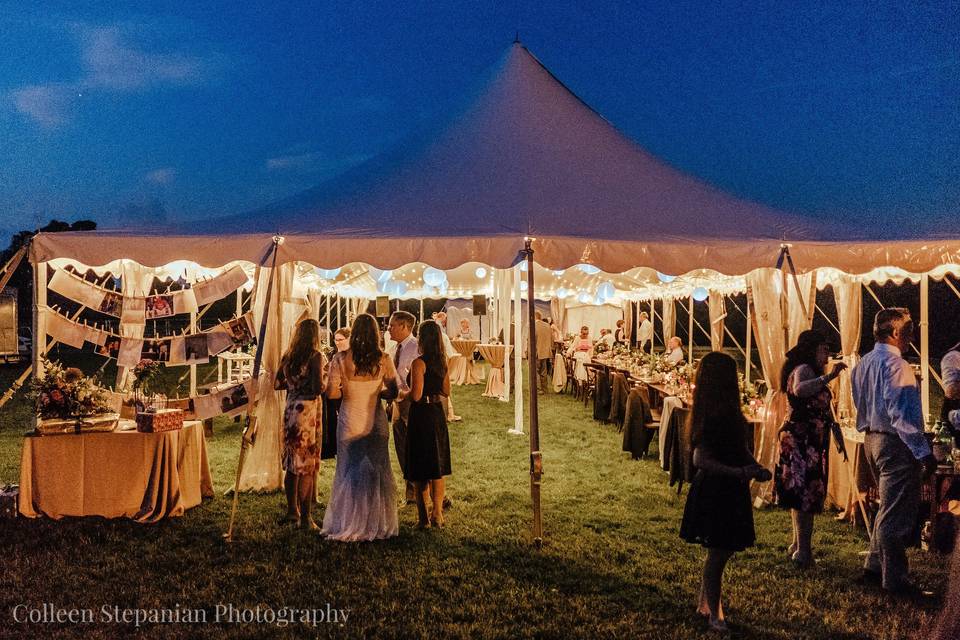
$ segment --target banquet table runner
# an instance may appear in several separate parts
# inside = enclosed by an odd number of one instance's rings
[[[481,381],[477,374],[477,369],[474,363],[473,354],[480,341],[474,340],[457,339],[450,341],[460,356],[450,359],[450,373],[451,383],[455,385],[474,384],[479,384]]]
[[[22,452],[19,513],[28,517],[43,515],[56,519],[66,516],[100,516],[108,518],[130,518],[142,523],[156,522],[166,517],[182,515],[185,510],[198,505],[203,498],[214,495],[201,421],[186,421],[182,430],[157,433],[142,433],[134,431],[31,437],[25,438]]]
[[[508,349],[505,345],[493,344],[478,344],[478,349],[485,360],[489,363],[491,367],[487,382],[486,389],[482,395],[485,397],[502,397],[504,392],[503,371],[504,361],[512,351],[512,346]]]

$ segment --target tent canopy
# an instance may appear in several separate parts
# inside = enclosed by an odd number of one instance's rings
[[[260,261],[276,235],[284,237],[279,262],[297,260],[328,268],[361,261],[380,268],[395,268],[419,261],[445,270],[473,261],[500,268],[514,264],[527,236],[533,237],[537,263],[554,270],[585,262],[615,274],[636,267],[653,267],[674,275],[705,267],[730,275],[774,265],[782,242],[789,242],[799,270],[829,265],[855,274],[889,264],[915,273],[960,260],[960,242],[946,237],[933,244],[924,240],[898,240],[900,229],[827,227],[812,220],[733,197],[666,165],[632,142],[574,95],[519,43],[512,45],[470,107],[425,139],[400,145],[397,150],[371,160],[318,187],[249,213],[168,228],[40,234],[31,253],[35,262],[67,256],[93,266],[124,257],[152,267],[180,258],[215,267],[233,260]]]

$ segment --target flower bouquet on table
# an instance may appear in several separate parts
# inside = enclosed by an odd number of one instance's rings
[[[748,383],[743,373],[738,373],[738,381],[740,393],[741,407],[743,414],[748,418],[752,419],[761,417],[761,410],[763,406],[763,399],[761,398],[757,388],[752,382]]]
[[[606,342],[602,341],[598,341],[594,346],[593,350],[595,355],[600,356],[601,354],[605,358],[610,355],[610,347]]]
[[[160,371],[160,364],[150,359],[142,359],[133,369],[134,380],[133,387],[136,412],[135,420],[137,431],[148,433],[177,430],[183,428],[183,410],[167,408],[167,399],[164,395],[150,393],[150,388]]]
[[[29,396],[34,401],[38,418],[37,431],[41,435],[65,433],[78,433],[96,431],[113,431],[120,415],[111,411],[110,393],[94,379],[85,375],[77,368],[64,368],[59,364],[43,359],[43,376],[32,381]]]

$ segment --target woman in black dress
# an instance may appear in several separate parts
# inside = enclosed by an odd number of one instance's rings
[[[332,399],[324,396],[324,426],[321,447],[321,459],[332,459],[336,457],[338,416],[342,398]],[[335,353],[347,351],[350,347],[351,328],[345,327],[337,330],[334,335]]]
[[[409,396],[412,401],[407,428],[405,479],[415,484],[419,528],[425,528],[431,524],[437,527],[444,527],[442,507],[445,487],[443,477],[451,474],[449,438],[442,398],[450,394],[450,386],[440,325],[433,321],[425,321],[420,327],[418,338],[420,356],[412,364],[410,372],[410,387]],[[428,517],[426,502],[428,493],[432,498],[432,515]]]
[[[694,464],[697,470],[688,494],[680,530],[680,537],[688,542],[702,544],[707,550],[697,611],[704,616],[709,616],[709,628],[720,631],[726,630],[721,600],[722,571],[732,554],[753,545],[755,541],[749,481],[753,479],[763,482],[771,480],[771,473],[756,462],[746,446],[746,421],[741,412],[736,362],[729,356],[720,352],[711,352],[702,359],[697,371],[692,407],[690,414]]]

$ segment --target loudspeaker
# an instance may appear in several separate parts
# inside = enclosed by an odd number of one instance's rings
[[[388,296],[378,296],[376,299],[376,315],[379,317],[386,317],[390,315],[390,302]]]
[[[473,295],[473,315],[478,316],[483,316],[487,315],[487,297],[484,295]]]

